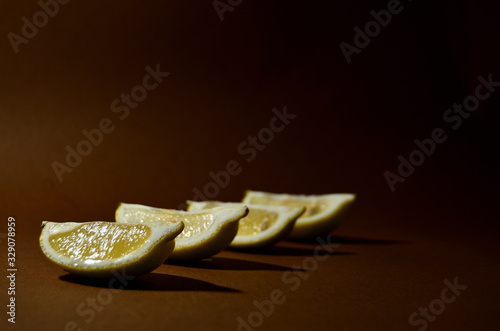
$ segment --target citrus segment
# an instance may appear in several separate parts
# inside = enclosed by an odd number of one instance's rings
[[[184,211],[158,208],[135,204],[131,204],[121,203],[116,212],[116,221],[120,223],[144,223],[155,222],[165,223],[178,222],[182,221],[185,225],[184,231],[176,238],[176,247],[167,260],[175,261],[197,260],[209,257],[218,253],[228,246],[235,236],[238,230],[238,221],[248,213],[248,209],[244,205],[240,206],[220,207],[202,211]]]
[[[292,229],[297,218],[304,212],[305,208],[301,207],[273,206],[227,202],[211,201],[196,202],[188,201],[188,210],[193,211],[198,211],[217,206],[246,206],[250,209],[248,215],[239,221],[239,228],[236,236],[229,246],[233,248],[239,248],[243,249],[258,248],[271,245],[284,238]]]
[[[114,272],[118,272],[123,268],[128,274],[137,276],[151,271],[161,265],[172,251],[175,244],[173,240],[183,229],[183,222],[151,225],[145,224],[120,224],[109,222],[92,222],[80,223],[70,222],[64,223],[42,222],[43,229],[40,238],[40,245],[43,252],[50,260],[70,273],[86,277],[112,277]]]
[[[355,199],[355,194],[336,194],[314,195],[302,195],[280,194],[248,190],[246,193],[242,203],[255,203],[268,205],[285,206],[304,206],[306,210],[303,215],[298,218],[292,231],[289,236],[291,239],[300,239],[311,238],[329,233],[336,228],[347,213],[352,203]]]
[[[49,242],[52,248],[59,254],[77,259],[84,260],[86,264],[91,261],[116,259],[131,253],[141,247],[151,235],[151,231],[150,227],[143,225],[132,227],[121,224],[117,225],[112,223],[86,223],[70,231],[55,233],[49,237]],[[101,239],[96,242],[96,233]]]

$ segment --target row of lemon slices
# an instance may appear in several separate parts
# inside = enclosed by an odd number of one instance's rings
[[[129,275],[139,275],[152,271],[166,261],[190,261],[203,259],[217,254],[228,246],[235,249],[250,249],[269,246],[287,237],[294,239],[314,238],[319,235],[327,234],[337,226],[356,197],[352,194],[302,195],[278,194],[248,190],[242,202],[188,201],[188,211],[155,208],[142,205],[121,203],[116,211],[116,222],[58,223],[44,221],[40,242],[42,250],[49,259],[67,271],[80,276],[93,277],[110,277],[120,269],[125,268]]]

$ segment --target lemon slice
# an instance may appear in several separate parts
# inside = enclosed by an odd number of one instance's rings
[[[150,272],[162,264],[175,247],[174,238],[182,231],[184,226],[182,222],[167,224],[119,224],[112,222],[98,222],[81,223],[69,222],[64,223],[42,222],[43,229],[40,238],[40,245],[43,252],[50,260],[72,274],[85,277],[111,277],[117,272],[126,271],[128,275],[136,276]]]
[[[141,223],[158,222],[163,223],[178,222],[182,221],[186,225],[183,231],[175,240],[176,244],[173,252],[167,259],[171,261],[178,261],[197,260],[209,257],[218,253],[228,246],[234,238],[238,230],[238,221],[248,213],[248,209],[244,206],[221,207],[197,212],[182,211],[178,210],[156,208],[142,205],[121,203],[116,211],[116,221],[122,223]]]
[[[248,215],[239,221],[239,228],[236,236],[229,246],[232,248],[245,249],[258,248],[272,245],[287,236],[292,229],[297,218],[305,211],[305,207],[298,207],[276,206],[237,203],[213,201],[206,201],[200,202],[188,201],[188,210],[193,211],[205,210],[220,206],[247,206],[249,210]]]
[[[336,194],[314,195],[302,195],[282,194],[254,191],[249,190],[242,201],[246,204],[260,204],[271,205],[294,206],[301,206],[306,207],[306,211],[298,218],[292,231],[288,238],[297,239],[303,239],[316,237],[320,235],[326,235],[336,228],[340,222],[344,217],[355,198],[355,194]]]

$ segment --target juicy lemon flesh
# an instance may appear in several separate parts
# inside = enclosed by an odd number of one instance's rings
[[[129,222],[134,223],[151,222],[149,221],[158,222],[162,222],[177,223],[181,221],[184,222],[184,230],[175,239],[184,239],[196,236],[207,230],[214,222],[214,216],[211,214],[203,214],[189,215],[167,213],[164,211],[155,210],[153,209],[146,211],[135,209],[132,211],[124,213],[124,218]]]
[[[277,220],[279,216],[278,213],[272,212],[267,211],[255,208],[250,208],[247,216],[239,220],[239,226],[237,236],[244,236],[255,235],[260,233],[266,230],[272,226]]]
[[[127,255],[141,247],[151,236],[151,228],[145,225],[138,224],[134,225],[110,223],[111,224],[95,223],[88,223],[66,232],[58,233],[51,235],[49,239],[49,243],[54,250],[60,254],[73,259],[85,261],[85,263],[91,264],[96,261],[115,259]]]
[[[239,225],[238,229],[237,236],[242,236],[255,235],[260,233],[264,231],[273,225],[277,220],[279,216],[277,213],[259,209],[257,208],[250,208],[247,216],[239,220]],[[213,208],[221,206],[221,204],[217,202],[210,202],[206,201],[204,208]]]
[[[308,200],[297,198],[275,199],[268,197],[259,197],[255,196],[251,198],[251,204],[260,204],[280,206],[299,207],[306,207],[305,212],[298,219],[316,215],[325,211],[328,205],[320,199]]]
[[[181,218],[185,224],[185,228],[178,237],[179,239],[188,238],[194,237],[206,231],[214,222],[214,216],[210,214],[202,214],[198,215],[192,215],[188,218]]]

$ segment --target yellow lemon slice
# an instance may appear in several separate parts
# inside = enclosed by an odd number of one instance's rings
[[[169,261],[180,261],[197,260],[209,257],[218,253],[228,246],[235,236],[238,230],[238,221],[248,213],[248,209],[244,206],[221,207],[197,212],[183,211],[177,210],[156,208],[142,205],[121,203],[116,212],[116,221],[120,223],[158,223],[183,222],[185,225],[183,232],[175,239],[176,244],[173,252],[168,258]]]
[[[288,238],[297,239],[301,239],[312,238],[321,235],[326,235],[336,228],[347,213],[349,208],[355,199],[355,194],[336,194],[314,195],[303,195],[281,194],[247,190],[242,202],[246,204],[258,204],[288,206],[298,206],[305,207],[306,211],[297,220],[292,231]]]
[[[40,238],[40,245],[43,252],[50,260],[65,270],[76,275],[86,277],[112,277],[116,272],[120,273],[123,269],[129,275],[136,276],[150,272],[162,264],[175,247],[174,238],[182,231],[184,226],[182,222],[166,224],[120,224],[112,222],[103,222],[99,221],[82,223],[68,222],[64,223],[42,222],[43,229]]]
[[[220,206],[247,206],[249,210],[248,215],[239,221],[239,228],[235,237],[229,246],[230,248],[247,249],[258,248],[272,245],[287,236],[292,229],[297,218],[305,211],[304,207],[275,206],[251,204],[221,202],[217,201],[206,201],[200,202],[188,201],[188,210],[193,211],[201,211]]]

